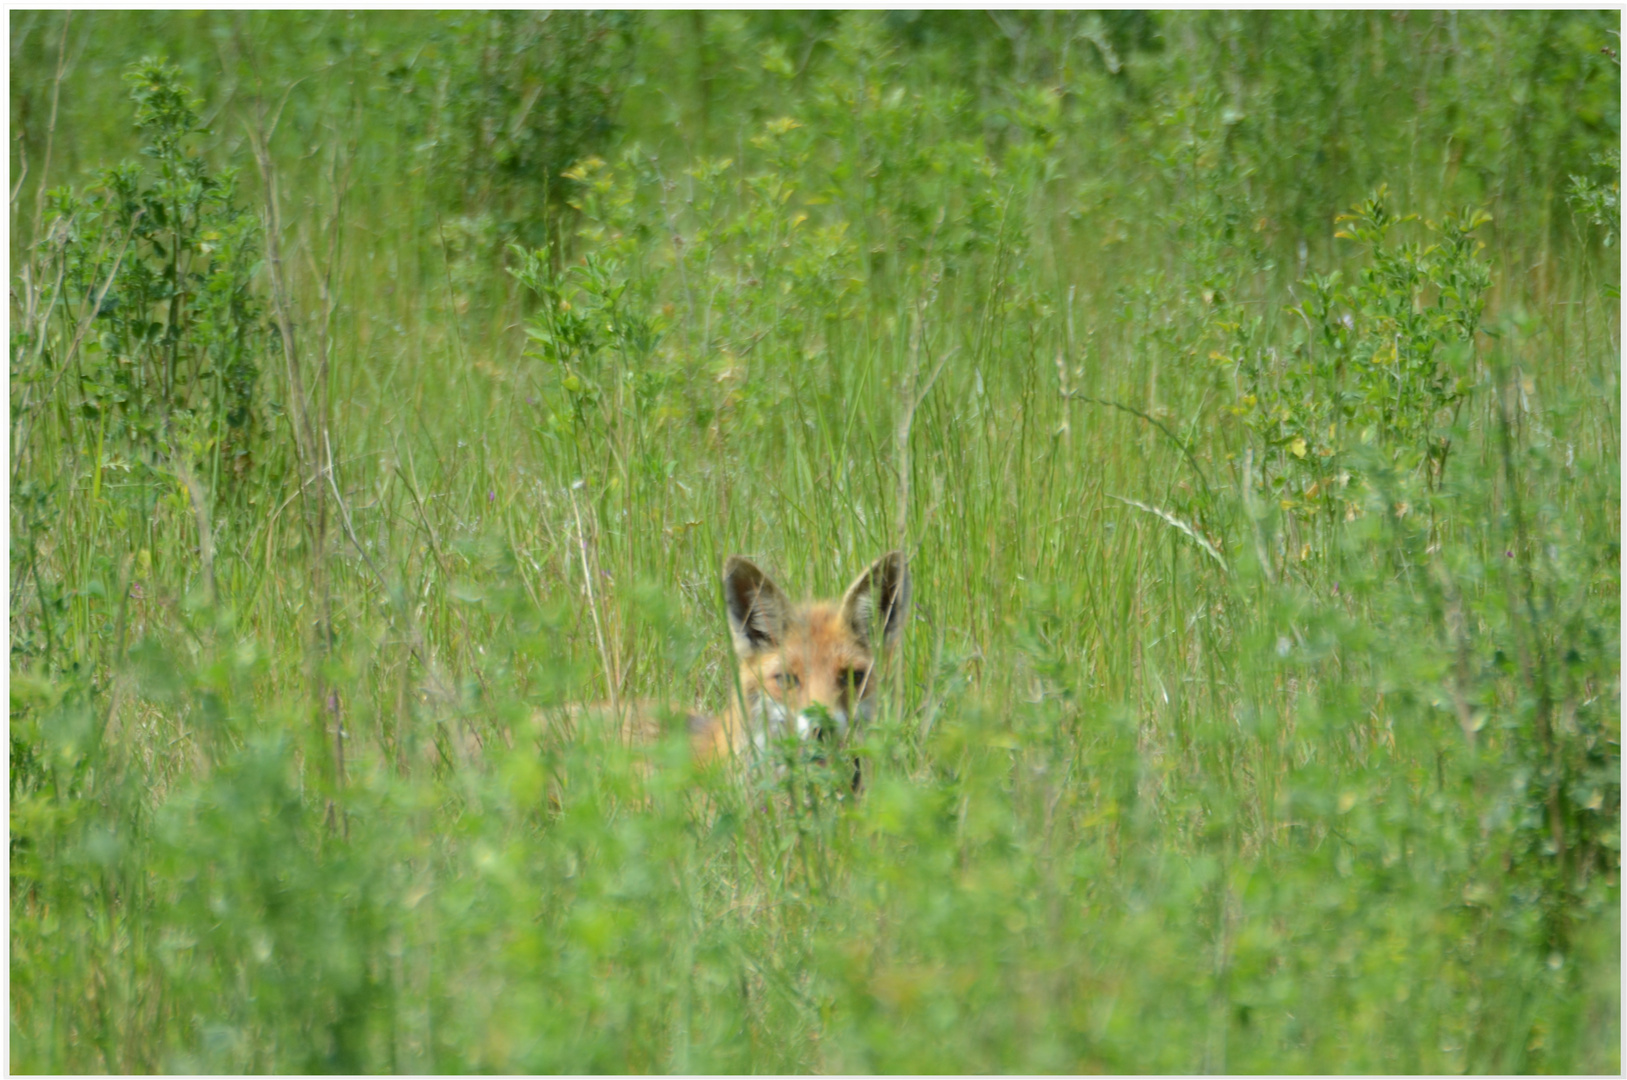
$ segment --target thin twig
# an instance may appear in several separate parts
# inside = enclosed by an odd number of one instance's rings
[[[40,400],[41,405],[53,398],[62,379],[70,367],[86,334],[100,310],[115,280],[135,230],[135,225],[146,211],[140,209],[134,216],[119,252],[103,286],[88,314],[82,315],[72,342],[59,363],[56,375]],[[25,415],[17,425],[12,454],[12,477],[15,482],[24,449],[27,444],[29,417]],[[43,351],[44,325],[42,321],[36,360]],[[55,295],[60,295],[62,276],[59,272]],[[51,311],[56,307],[54,297]]]
[[[29,169],[26,140],[20,131],[17,140],[19,154],[19,172],[9,196],[8,205],[14,215],[17,202],[22,187],[27,177]],[[12,225],[15,229],[15,221]]]
[[[600,617],[598,601],[593,586],[593,581],[586,550],[586,538],[573,486],[569,491],[577,528],[578,546],[597,642],[605,672],[613,714],[620,715],[618,688],[619,678],[607,648]]]
[[[1107,497],[1134,507],[1159,518],[1186,535],[1221,566],[1223,571],[1229,571],[1226,561],[1216,548],[1193,527],[1168,511],[1131,499],[1109,494]]]
[[[440,676],[438,666],[434,663],[425,638],[410,605],[403,601],[402,610],[412,637],[412,649],[433,685],[433,689],[442,700],[451,700],[452,692]],[[396,471],[412,498],[421,526],[425,533],[443,579],[449,576],[439,539],[428,519],[426,510],[417,486],[415,471],[409,448],[407,456],[411,473],[403,473],[398,460]]]
[[[49,400],[54,394],[57,386],[77,355],[78,350],[96,317],[101,311],[107,295],[115,281],[128,247],[135,234],[136,225],[145,213],[144,209],[136,211],[111,270],[90,311],[82,316],[73,339],[58,365],[58,371],[43,400]]]
[[[172,446],[170,450],[170,465],[187,490],[192,506],[199,539],[199,552],[209,607],[214,607],[217,595],[214,568],[214,546],[211,524],[207,506],[207,494],[199,481],[185,462],[184,455],[175,451]]]
[[[905,391],[908,403],[896,434],[896,455],[899,473],[899,489],[896,527],[903,550],[909,553],[908,512],[911,495],[911,473],[912,469],[910,448],[914,416],[929,394],[948,362],[960,349],[956,346],[946,351],[938,360],[924,385],[917,391],[914,385],[918,368],[912,364],[910,384]]]
[[[339,513],[340,522],[344,532],[369,569],[381,590],[389,597],[390,591],[386,578],[360,541],[354,529],[351,513],[336,481],[336,472],[326,430],[324,432],[324,446],[326,457],[325,475]],[[429,658],[423,634],[408,605],[403,604],[402,609],[408,623],[409,635],[409,647],[434,683],[437,694],[449,696],[450,692]]]
[[[1431,568],[1438,582],[1444,604],[1444,621],[1454,653],[1454,676],[1450,684],[1454,703],[1465,740],[1472,749],[1475,745],[1478,728],[1467,695],[1467,688],[1471,685],[1469,636],[1461,593],[1440,553],[1436,550],[1431,559]]]
[[[71,19],[71,12],[64,12],[62,33],[59,42],[57,65],[53,83],[51,112],[47,127],[46,144],[37,193],[32,226],[32,236],[39,236],[43,212],[45,185],[49,181],[51,159],[54,147],[54,136],[58,112],[60,89],[65,71],[65,51]]]
[[[270,159],[267,133],[263,126],[258,130],[250,129],[251,142],[266,191],[266,212],[264,227],[273,309],[283,350],[291,398],[290,423],[301,470],[308,469],[314,456],[312,449],[313,438],[305,406],[306,398],[286,289],[280,242],[280,218],[277,207],[280,196],[275,167]]]
[[[1254,496],[1254,488],[1253,447],[1247,447],[1244,454],[1242,486],[1242,495],[1258,562],[1268,584],[1275,584],[1274,568],[1265,544]]]
[[[356,536],[348,507],[341,494],[335,478],[335,471],[328,432],[324,429],[323,436],[326,464],[324,473],[336,504],[340,512],[340,522],[347,536],[382,588],[388,591],[384,576]]]
[[[1074,391],[1064,391],[1062,396],[1066,399],[1073,399],[1114,408],[1135,416],[1151,424],[1168,437],[1181,451],[1197,475],[1209,500],[1213,502],[1213,494],[1207,478],[1188,445],[1175,435],[1169,428],[1156,418],[1136,408],[1114,400],[1097,398]]]
[[[301,482],[299,492],[305,511],[303,518],[311,561],[310,574],[320,613],[313,629],[310,678],[317,719],[325,736],[330,726],[334,746],[332,763],[335,796],[328,800],[329,827],[348,830],[348,821],[336,799],[345,782],[343,710],[335,692],[328,686],[323,667],[332,647],[332,610],[326,563],[327,499],[321,483],[305,483],[307,477],[320,479],[325,467],[319,455],[310,399],[303,382],[280,240],[280,186],[269,143],[296,82],[287,87],[268,128],[262,97],[257,97],[256,124],[246,126],[264,186],[265,212],[263,223],[273,311],[282,344],[290,396],[289,420]]]
[[[336,300],[332,290],[332,280],[339,256],[343,205],[348,191],[355,148],[353,139],[345,154],[343,170],[339,170],[330,163],[330,185],[333,190],[333,202],[328,230],[329,248],[326,266],[322,275],[315,275],[318,287],[319,299],[323,306],[323,317],[318,326],[319,338],[319,361],[315,379],[318,397],[318,412],[325,441],[329,416],[328,375],[332,352],[331,333]]]

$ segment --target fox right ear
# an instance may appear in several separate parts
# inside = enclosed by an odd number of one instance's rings
[[[903,552],[893,551],[879,558],[852,583],[841,603],[842,616],[857,638],[874,648],[890,648],[896,641],[903,627],[910,599],[910,577]]]
[[[727,613],[736,652],[743,659],[778,646],[782,639],[789,614],[789,605],[783,594],[765,573],[748,560],[739,556],[731,556],[724,566],[723,581]]]

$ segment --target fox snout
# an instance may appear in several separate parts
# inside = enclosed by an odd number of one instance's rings
[[[831,708],[817,701],[796,707],[789,706],[757,688],[750,688],[745,691],[756,742],[762,747],[791,732],[801,741],[839,742],[846,737],[850,725],[847,710],[840,708]]]
[[[797,712],[795,727],[799,739],[826,742],[839,741],[846,736],[849,725],[845,710],[837,709],[833,710],[820,703],[814,703]]]

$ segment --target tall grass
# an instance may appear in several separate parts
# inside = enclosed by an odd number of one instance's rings
[[[651,15],[624,25],[390,15],[12,15],[14,124],[11,553],[11,1065],[14,1071],[1619,1071],[1619,215],[1615,19],[1580,13],[1245,16]],[[87,253],[88,224],[45,198],[139,147],[120,74],[146,53],[166,53],[202,98],[194,146],[262,213],[253,453],[238,471],[205,469],[227,434],[199,419],[189,442],[125,436],[126,403],[93,394],[137,347],[102,330],[120,233]],[[870,782],[857,800],[813,769],[782,777],[692,765],[679,735],[642,751],[566,722],[570,702],[646,698],[717,709],[734,686],[716,579],[725,555],[747,552],[790,586],[830,594],[880,551],[909,551],[916,602],[878,716],[858,745]],[[569,125],[522,116],[529,89],[559,56],[597,64]],[[155,300],[151,333],[212,338]]]

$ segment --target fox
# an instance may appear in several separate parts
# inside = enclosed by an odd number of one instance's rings
[[[702,766],[740,758],[760,760],[789,736],[811,745],[818,757],[841,748],[853,731],[871,718],[881,680],[878,669],[890,656],[902,632],[910,602],[911,580],[903,552],[893,550],[877,559],[851,583],[839,600],[793,601],[765,572],[744,556],[732,555],[724,563],[722,578],[725,611],[738,664],[738,686],[727,707],[716,713],[689,712],[683,719],[693,762]],[[646,703],[626,708],[619,728],[623,741],[630,746],[648,745],[660,737],[663,727],[661,711]],[[607,710],[602,703],[583,712],[603,716]],[[855,762],[854,791],[862,782]]]
[[[851,583],[839,599],[795,602],[761,569],[742,555],[727,558],[722,573],[724,605],[738,667],[738,682],[727,706],[716,713],[680,712],[692,762],[703,767],[740,759],[761,762],[788,738],[810,745],[813,758],[822,759],[840,750],[854,732],[871,718],[881,681],[879,671],[893,653],[905,623],[911,599],[911,578],[903,552],[894,550],[878,558]],[[676,716],[655,702],[575,704],[532,715],[538,734],[582,732],[583,725],[605,731],[635,750],[658,742]],[[851,784],[855,795],[861,790],[863,777],[856,760]]]

